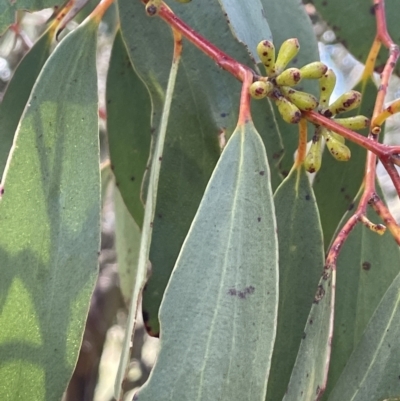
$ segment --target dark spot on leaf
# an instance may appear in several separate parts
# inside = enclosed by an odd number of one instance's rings
[[[344,192],[345,190],[345,188],[343,186],[340,190],[340,192]]]
[[[247,286],[249,287],[245,287],[244,290],[238,290],[234,288],[230,288],[228,291],[228,295],[232,296],[236,296],[241,299],[246,299],[247,296],[253,294],[255,290],[255,287],[253,286]]]
[[[321,388],[318,386],[317,385],[316,391],[316,395],[319,395],[321,391]]]
[[[162,161],[162,157],[159,157],[158,160],[161,161]]]
[[[310,325],[314,324],[313,323],[313,319],[310,319],[309,322]]]
[[[163,216],[160,212],[158,215],[158,219],[159,217],[161,219]]]
[[[257,220],[259,223],[261,221],[261,217],[258,217]]]
[[[348,211],[351,211],[354,207],[354,203],[351,203],[348,208]]]
[[[310,195],[307,194],[305,197],[305,198],[308,202],[311,198]]]
[[[131,181],[134,181],[135,179],[134,175],[133,177],[132,175],[130,178]]]
[[[110,165],[111,170],[114,170],[114,166],[115,165],[111,164]]]
[[[264,176],[265,172],[266,171],[261,171],[258,173],[262,176]]]
[[[223,117],[223,118],[227,116],[227,113],[221,113],[220,116]]]
[[[4,194],[5,190],[4,191],[4,187],[0,187],[0,196]]]
[[[305,339],[306,337],[306,333],[304,332],[303,331],[302,339]]]
[[[371,268],[371,263],[367,261],[364,261],[362,264],[362,269],[365,269],[363,270],[369,271]]]
[[[313,303],[317,304],[321,301],[325,294],[325,291],[322,285],[319,285],[316,293],[314,299]]]

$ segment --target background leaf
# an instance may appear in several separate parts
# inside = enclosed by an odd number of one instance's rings
[[[26,104],[34,84],[42,68],[50,53],[50,48],[55,30],[48,29],[38,40],[20,62],[9,83],[2,101],[0,104],[0,174],[2,175],[5,167],[8,155],[10,151],[16,130]]]
[[[342,400],[363,401],[374,401],[392,397],[396,399],[400,393],[400,381],[398,375],[400,352],[399,338],[400,334],[400,276],[399,273],[386,292],[367,327],[358,345],[352,354],[328,401]]]
[[[299,169],[292,169],[291,173],[281,184],[274,196],[279,242],[279,303],[277,332],[268,386],[267,400],[281,400],[284,396],[302,339],[304,330],[324,263],[324,252],[322,232],[315,198],[308,178],[304,169],[300,167]]]
[[[5,192],[0,205],[0,257],[1,261],[0,304],[0,399],[5,400],[34,399],[39,401],[60,399],[72,373],[78,354],[91,294],[96,280],[100,237],[100,185],[99,162],[96,57],[97,25],[89,20],[64,39],[48,60],[34,88],[20,126],[11,158],[8,162],[5,175]]]
[[[258,44],[262,40],[268,40],[272,41],[272,35],[264,13],[263,5],[261,4],[261,0],[253,0],[245,2],[237,2],[233,0],[219,0],[222,8],[226,13],[228,22],[230,25],[234,36],[245,45],[254,61],[260,62],[256,49]]]
[[[248,122],[234,133],[217,164],[181,252],[164,297],[160,315],[162,326],[161,350],[150,379],[135,398],[141,401],[153,400],[163,393],[163,400],[203,400],[218,399],[243,400],[264,400],[276,325],[278,288],[277,241],[268,166],[264,147],[252,123]]]
[[[115,386],[115,399],[120,399],[123,382],[125,379],[132,347],[131,340],[134,332],[142,294],[150,265],[149,260],[150,247],[152,242],[153,225],[159,186],[160,173],[165,144],[167,129],[169,122],[172,100],[174,92],[181,54],[181,39],[178,34],[174,34],[174,56],[170,71],[165,100],[159,129],[152,158],[148,184],[147,189],[146,203],[140,244],[138,252],[137,272],[130,303],[128,316],[122,348],[122,353],[118,369]]]
[[[138,258],[139,254],[140,238],[141,237],[139,228],[126,207],[118,188],[114,188],[115,223],[115,240],[117,257],[119,281],[121,292],[128,306],[132,296],[137,274]]]
[[[190,44],[184,41],[182,64],[176,84],[176,99],[173,103],[160,179],[156,215],[154,223],[153,242],[150,256],[153,272],[145,291],[143,302],[144,318],[151,333],[157,334],[159,330],[157,316],[163,292],[208,180],[219,155],[217,139],[222,134],[229,138],[237,123],[240,84],[229,74],[216,67],[214,62],[201,53]],[[135,68],[148,87],[151,94],[153,107],[153,129],[157,128],[162,105],[167,75],[172,53],[172,42],[168,26],[162,20],[146,18],[141,3],[124,0],[119,0],[119,8],[122,33]],[[171,4],[177,15],[212,42],[242,63],[255,67],[243,46],[233,37],[217,0],[205,0],[200,4]],[[265,144],[271,164],[271,182],[275,189],[281,181],[278,164],[283,152],[282,143],[284,131],[286,140],[292,144],[291,151],[295,150],[297,142],[297,129],[294,137],[289,133],[287,124],[279,125],[280,116],[276,116],[276,112],[268,101],[253,102],[252,113],[255,124]],[[296,2],[295,9],[291,12],[289,21],[294,21],[306,15]],[[317,45],[308,21],[307,38]],[[276,7],[268,2],[272,21]],[[268,16],[266,9],[267,2],[263,1],[264,14]],[[317,48],[312,51],[316,57],[312,61],[318,57]],[[282,30],[282,26],[277,25],[277,29]]]
[[[332,348],[331,365],[329,373],[327,390],[324,398],[328,399],[329,394],[343,370],[352,352],[357,345],[372,315],[386,291],[400,271],[400,254],[399,249],[389,231],[381,237],[359,223],[351,233],[345,243],[338,259],[337,270],[337,299],[335,307],[335,322]],[[378,218],[374,211],[368,211],[368,218],[375,222]],[[347,220],[352,212],[347,212],[343,218],[343,222]]]
[[[115,36],[107,79],[106,101],[107,105],[107,129],[111,164],[116,180],[116,185],[119,189],[127,207],[136,222],[141,227],[143,222],[144,208],[140,198],[142,181],[146,169],[150,151],[151,133],[150,123],[151,107],[148,91],[133,69],[119,30]]]
[[[374,39],[376,23],[373,5],[371,1],[359,0],[348,1],[344,0],[325,1],[323,0],[313,0],[312,2],[315,6],[322,17],[330,26],[336,36],[337,41],[341,43],[361,62],[365,62]],[[395,42],[400,43],[400,30],[398,22],[399,18],[399,6],[397,0],[386,0],[385,4],[387,24],[389,32]],[[379,55],[376,66],[376,70],[382,70],[388,56],[388,50],[382,49]],[[395,70],[398,75],[400,73],[399,64]]]
[[[320,399],[323,389],[326,385],[332,337],[331,336],[331,330],[332,312],[334,307],[335,297],[335,292],[336,271],[331,269],[326,269],[319,282],[318,286],[307,321],[297,357],[292,373],[287,391],[282,401],[316,401]]]

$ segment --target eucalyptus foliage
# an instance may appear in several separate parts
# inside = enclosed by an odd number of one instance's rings
[[[61,34],[62,18],[51,19],[16,68],[0,103],[0,397],[2,401],[26,400],[49,401],[61,400],[76,366],[98,269],[102,199],[111,181],[115,197],[117,252],[121,291],[130,313],[115,388],[115,399],[122,400],[131,343],[138,315],[142,314],[148,334],[161,338],[159,356],[148,380],[133,398],[142,401],[232,401],[395,400],[400,398],[400,252],[389,232],[380,237],[360,224],[350,233],[334,268],[325,265],[325,252],[360,199],[359,191],[363,181],[366,150],[347,141],[352,157],[348,162],[338,162],[325,150],[320,171],[311,177],[300,163],[294,163],[299,138],[297,125],[284,122],[276,103],[269,98],[251,102],[251,116],[244,121],[240,104],[242,84],[184,38],[180,57],[175,50],[171,27],[156,16],[150,19],[141,0],[114,0],[115,21],[97,8],[65,35]],[[277,49],[289,38],[297,38],[301,49],[288,67],[301,67],[319,59],[317,38],[305,7],[297,0],[194,0],[188,4],[166,1],[177,16],[194,30],[259,76],[264,70],[257,53],[257,43],[268,39]],[[376,28],[371,0],[312,1],[320,17],[330,25],[337,38],[361,63],[366,61]],[[109,159],[101,172],[96,54],[99,23],[108,23],[114,37],[106,81],[106,124]],[[0,34],[5,32],[22,10],[35,11],[60,5],[56,0],[20,0],[0,3]],[[363,74],[355,86],[363,98],[355,113],[371,117],[377,91],[372,74]],[[400,41],[400,6],[396,0],[386,0],[388,25],[394,40]],[[301,81],[301,90],[318,97],[317,80]],[[384,65],[388,54],[380,50],[377,67]],[[89,2],[72,1],[77,10]],[[86,5],[93,9],[98,1]]]

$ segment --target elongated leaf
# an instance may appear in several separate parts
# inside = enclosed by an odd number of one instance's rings
[[[400,345],[399,341],[400,331],[400,273],[390,286],[372,317],[358,345],[352,354],[328,401],[344,400],[361,401],[371,401],[389,399],[398,399],[400,392],[400,381],[398,376],[400,353]],[[379,267],[388,267],[384,264]]]
[[[143,223],[143,227],[138,254],[137,271],[136,277],[131,298],[127,323],[122,349],[122,353],[118,369],[115,386],[115,398],[119,400],[121,397],[122,384],[125,379],[125,374],[131,350],[131,339],[133,335],[139,309],[140,299],[139,297],[142,293],[144,287],[149,265],[149,256],[152,239],[153,224],[156,207],[156,203],[159,187],[160,173],[165,146],[167,130],[171,108],[180,59],[182,49],[178,43],[177,37],[174,52],[174,56],[170,72],[163,111],[154,151],[151,163],[151,167],[147,189],[146,204]]]
[[[129,304],[132,296],[137,274],[137,270],[140,241],[140,230],[138,226],[127,209],[118,188],[114,188],[115,222],[115,237],[117,258],[121,292],[127,304]]]
[[[245,45],[253,59],[258,62],[260,62],[256,48],[259,42],[266,39],[272,41],[272,35],[264,13],[263,5],[262,5],[261,0],[255,0],[244,2],[237,2],[233,0],[219,0],[222,8],[225,12],[233,33],[236,38]]]
[[[332,309],[334,305],[335,293],[336,271],[331,269],[326,269],[320,280],[310,312],[308,317],[299,351],[292,373],[287,391],[283,399],[285,401],[316,401],[320,399],[323,389],[326,385],[327,371],[329,362],[331,343],[332,340],[331,335]]]
[[[164,290],[181,246],[197,208],[219,153],[217,139],[222,132],[228,139],[236,126],[240,84],[227,73],[216,67],[214,63],[184,40],[183,67],[179,73],[176,86],[176,98],[171,111],[171,118],[163,160],[150,259],[152,263],[153,273],[146,287],[143,303],[144,317],[149,330],[154,334],[158,333],[158,310]],[[153,129],[157,127],[161,109],[172,52],[171,35],[164,21],[146,18],[141,3],[121,0],[119,6],[122,33],[135,68],[148,87],[152,97],[153,111]],[[201,7],[190,4],[171,4],[177,14],[192,27],[240,62],[255,67],[242,45],[232,36],[220,6],[216,0],[203,0]],[[283,153],[281,131],[285,133],[277,124],[279,117],[266,101],[253,103],[252,108],[255,124],[265,143],[271,165],[271,180],[275,189],[281,181],[278,163]],[[297,143],[297,130],[295,136],[286,135]],[[291,17],[294,21],[299,16],[293,13]]]
[[[151,131],[150,124],[151,106],[148,91],[133,69],[119,30],[115,38],[108,71],[106,101],[107,99],[107,127],[111,164],[116,180],[116,184],[119,189],[129,211],[139,226],[142,225],[144,210],[140,197],[142,179],[145,172],[150,151]]]
[[[337,40],[341,43],[361,62],[365,62],[374,39],[376,30],[376,23],[373,5],[371,1],[359,0],[348,1],[344,0],[333,1],[313,0],[313,3],[321,15],[328,23],[334,32]],[[400,43],[400,31],[398,22],[399,18],[399,6],[397,0],[385,0],[386,16],[389,32],[396,43]],[[382,49],[377,60],[377,69],[382,70],[387,58],[388,54],[387,50]],[[395,68],[398,75],[400,72],[399,65]]]
[[[351,149],[351,159],[346,162],[338,162],[327,150],[323,153],[322,166],[314,181],[314,190],[320,212],[325,244],[326,249],[327,248],[338,225],[345,212],[352,209],[354,206],[353,202],[362,183],[366,154],[365,149],[346,140],[346,145]],[[361,105],[357,111],[352,111],[351,115],[361,114],[371,118],[376,97],[377,89],[375,85],[369,77],[364,84],[362,82],[354,88],[363,94]],[[367,135],[367,130],[364,130],[359,132]]]
[[[328,380],[328,386],[325,397],[326,400],[343,370],[352,352],[358,343],[373,313],[389,286],[400,271],[400,252],[389,231],[381,237],[360,224],[351,233],[342,250],[338,259],[337,288],[337,302],[335,306],[335,321],[330,370]],[[378,219],[374,212],[370,211],[367,216],[374,222]],[[350,211],[343,217],[343,222],[350,218]]]
[[[300,168],[292,170],[290,175],[283,181],[274,196],[279,240],[279,302],[277,334],[275,343],[267,394],[267,400],[281,400],[285,393],[301,342],[304,330],[324,263],[324,253],[322,232],[315,198],[308,178],[304,169]]]
[[[165,294],[160,314],[162,327],[161,350],[150,380],[135,398],[141,401],[153,400],[163,393],[163,400],[209,400],[213,399],[240,400],[264,400],[276,325],[278,288],[277,241],[268,166],[264,147],[252,123],[248,122],[238,128],[231,138],[215,169],[183,247]]]
[[[50,52],[50,48],[53,34],[53,30],[47,30],[23,58],[14,73],[12,78],[7,87],[6,92],[0,105],[0,178],[3,173],[16,130],[22,114],[33,86]]]
[[[76,362],[91,294],[97,275],[97,262],[100,238],[100,187],[97,104],[96,47],[97,25],[89,20],[65,38],[46,63],[29,99],[28,107],[23,117],[5,174],[4,195],[0,205],[0,258],[1,262],[0,299],[0,400],[34,399],[39,400],[60,400]]]

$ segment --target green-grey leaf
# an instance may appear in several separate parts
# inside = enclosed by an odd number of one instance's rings
[[[330,396],[329,401],[347,400],[356,401],[374,401],[388,399],[398,399],[400,392],[399,368],[400,350],[400,275],[399,273],[386,292],[371,319],[358,345],[350,357],[344,370]],[[376,268],[384,268],[389,266],[383,264]]]
[[[115,38],[110,60],[107,81],[106,101],[107,105],[107,129],[111,164],[116,180],[116,184],[119,189],[127,207],[137,224],[141,227],[143,222],[144,208],[140,198],[142,181],[145,172],[150,151],[151,133],[150,121],[151,107],[148,91],[133,69],[119,30]]]
[[[171,111],[171,118],[163,160],[153,234],[153,241],[150,258],[152,263],[153,274],[146,287],[143,301],[144,317],[150,332],[158,334],[158,309],[171,272],[210,175],[219,155],[217,140],[219,134],[224,133],[228,139],[237,124],[240,89],[240,83],[228,74],[216,67],[215,63],[184,40],[182,63],[176,85],[176,94]],[[158,19],[146,18],[142,4],[136,1],[120,0],[119,6],[122,33],[135,68],[148,87],[152,97],[154,130],[158,126],[172,53],[172,41],[169,27]],[[212,42],[241,62],[254,67],[246,50],[232,35],[220,6],[216,0],[202,0],[201,5],[171,3],[178,16]],[[271,175],[274,188],[281,182],[277,164],[283,152],[281,138],[273,112],[267,102],[254,102],[252,112],[256,126],[266,144],[268,155],[272,163]]]
[[[120,278],[120,286],[121,292],[127,304],[129,304],[132,296],[136,278],[140,243],[140,230],[138,226],[127,209],[118,188],[114,188],[115,225],[115,238],[117,258],[119,278]]]
[[[351,149],[351,159],[346,162],[337,162],[328,151],[324,151],[321,169],[316,176],[313,185],[315,194],[320,212],[325,244],[326,249],[328,247],[339,223],[344,214],[347,210],[351,210],[354,206],[353,202],[362,183],[363,178],[366,155],[365,149],[346,140],[346,145]],[[354,89],[359,91],[363,94],[361,106],[356,111],[352,111],[350,115],[356,115],[360,114],[371,117],[376,97],[377,89],[375,85],[369,77],[364,84],[361,81]],[[367,130],[364,130],[359,132],[367,135]]]
[[[274,196],[279,242],[279,303],[277,332],[268,386],[267,400],[281,400],[284,396],[302,339],[304,330],[324,263],[324,252],[322,232],[316,201],[307,174],[303,168],[292,170],[290,174],[281,184]]]
[[[260,62],[260,60],[256,50],[258,43],[262,40],[268,40],[272,41],[272,35],[264,14],[264,10],[260,0],[255,0],[243,2],[238,2],[234,0],[219,0],[222,8],[225,12],[233,34],[237,39],[245,45],[253,59],[258,62]]]
[[[321,15],[328,23],[335,34],[337,41],[341,42],[359,61],[365,62],[374,39],[376,30],[376,20],[372,1],[358,0],[346,1],[348,0],[333,0],[335,1],[314,0],[313,3]],[[398,22],[399,18],[399,5],[397,0],[385,0],[386,18],[389,32],[395,43],[400,43],[400,31]],[[388,56],[388,51],[382,48],[377,61],[377,68],[381,70],[385,63]],[[400,75],[400,69],[397,65],[395,72]]]
[[[320,280],[311,308],[304,331],[299,351],[292,373],[287,391],[282,401],[316,401],[320,399],[322,392],[326,385],[332,337],[331,338],[332,328],[331,323],[335,297],[335,292],[336,270],[326,269]]]
[[[53,36],[53,30],[47,30],[28,52],[20,62],[9,83],[2,101],[0,104],[0,178],[3,173],[12,144],[17,127],[30,94],[33,86],[50,52]]]
[[[337,272],[337,301],[335,307],[335,321],[331,360],[331,365],[328,378],[328,385],[325,398],[326,399],[342,372],[350,356],[360,339],[373,313],[389,286],[400,271],[400,254],[399,249],[389,231],[381,237],[360,224],[353,229],[345,243],[338,259]],[[368,216],[373,222],[379,219],[373,211],[369,211]],[[347,212],[343,218],[343,222],[350,218],[351,212]]]
[[[121,397],[122,384],[127,370],[127,366],[131,350],[131,339],[133,335],[140,303],[140,296],[142,293],[146,278],[149,265],[149,260],[150,248],[152,240],[153,224],[159,187],[160,173],[165,145],[167,131],[174,92],[180,59],[180,51],[174,57],[171,67],[159,129],[151,162],[151,166],[147,190],[146,203],[141,238],[138,255],[137,272],[130,303],[124,339],[122,347],[122,351],[115,384],[115,398],[119,400]]]
[[[98,103],[96,65],[97,24],[89,20],[65,38],[47,61],[29,99],[5,173],[5,192],[0,204],[0,258],[1,262],[0,301],[0,399],[7,401],[25,399],[54,401],[61,398],[76,363],[91,295],[97,275],[98,255],[100,240],[100,185],[98,131]]]
[[[150,379],[140,392],[136,399],[143,401],[157,399],[161,393],[163,400],[239,400],[260,401],[265,399],[266,387],[276,327],[278,292],[278,263],[276,229],[271,187],[269,181],[269,169],[263,144],[252,123],[248,122],[238,128],[230,139],[214,171],[182,249],[164,297],[160,313],[162,332],[160,353]]]

